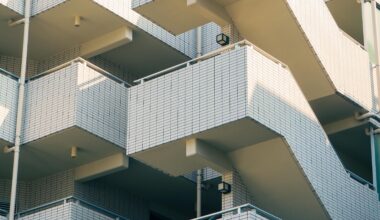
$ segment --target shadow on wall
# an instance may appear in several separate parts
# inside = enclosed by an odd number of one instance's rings
[[[249,106],[252,106],[248,113],[253,119],[266,126],[272,129],[284,137],[301,168],[302,172],[306,174],[308,180],[332,218],[337,219],[359,218],[376,219],[380,214],[380,208],[376,192],[350,178],[335,151],[323,129],[317,120],[309,105],[301,92],[298,88],[292,88],[292,82],[288,85],[284,86],[285,80],[262,80],[261,82],[257,82],[253,88],[248,88],[249,92]],[[357,204],[363,204],[360,208]]]

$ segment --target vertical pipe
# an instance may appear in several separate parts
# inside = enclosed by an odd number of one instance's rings
[[[15,139],[14,154],[12,177],[11,194],[10,205],[9,220],[13,220],[15,215],[16,196],[17,188],[18,171],[19,159],[20,145],[23,122],[24,95],[25,83],[27,64],[28,43],[29,37],[30,9],[31,11],[31,0],[25,0],[24,12],[25,14],[24,24],[23,41],[22,56],[20,77],[19,81],[18,96],[17,112],[16,125]]]
[[[370,133],[371,154],[372,170],[372,183],[375,188],[375,189],[378,193],[377,180],[377,175],[376,158],[376,154],[375,147],[376,149],[375,139],[375,135],[373,129],[374,128],[371,128]]]
[[[375,59],[375,71],[377,79],[377,83],[378,97],[377,96],[378,103],[378,109],[380,109],[380,68],[379,63],[380,65],[379,47],[378,36],[377,19],[376,12],[377,14],[376,4],[377,4],[376,0],[372,0],[370,1],[371,5],[372,28]],[[379,154],[380,138],[378,134],[373,134],[373,141],[374,143],[372,147],[371,145],[371,152],[373,171],[372,169],[373,175],[373,180],[374,186],[377,192],[379,193],[380,175],[379,173],[380,169],[380,156]],[[364,3],[368,2],[368,0],[364,0]]]
[[[375,70],[377,79],[378,99],[378,107],[380,111],[380,68],[379,63],[380,65],[379,47],[378,36],[376,12],[376,0],[373,0],[369,3],[371,3],[371,10],[372,24],[373,42],[374,46],[375,62]],[[367,1],[364,1],[364,5],[365,3]]]
[[[197,194],[196,211],[197,212],[196,215],[197,217],[201,217],[202,213],[201,210],[202,200],[201,202],[202,196],[202,192],[201,194],[202,186],[202,178],[203,174],[202,169],[198,169],[200,170],[197,170]]]
[[[196,216],[199,217],[201,216],[202,210],[201,212],[202,204],[202,179],[203,173],[201,169],[200,169],[198,170],[197,171],[197,180],[196,199]],[[197,40],[196,38],[197,46],[197,57],[200,57],[202,54],[202,31],[201,27],[198,27],[196,30]]]
[[[202,54],[202,27],[198,27],[196,30],[197,40],[196,38],[197,46],[197,52],[196,57],[200,57]]]

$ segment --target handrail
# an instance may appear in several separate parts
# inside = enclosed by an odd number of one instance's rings
[[[8,76],[14,79],[18,80],[20,78],[18,76],[2,68],[0,68],[0,73],[6,76]]]
[[[369,188],[373,190],[375,189],[373,184],[369,182],[363,178],[356,174],[351,171],[347,170],[346,171],[349,175],[349,176],[363,185],[365,185],[369,187]]]
[[[29,81],[34,80],[41,77],[69,66],[75,63],[79,62],[84,64],[88,67],[100,73],[117,82],[123,84],[128,87],[131,87],[132,85],[125,81],[117,77],[105,70],[86,60],[80,57],[78,57],[74,59],[54,67],[43,72],[33,76],[28,79]]]
[[[342,34],[343,32],[343,36],[347,37],[347,38],[360,47],[361,47],[361,49],[365,50],[365,47],[355,39],[347,33],[345,31],[341,30],[340,30]]]
[[[169,72],[173,72],[174,71],[191,65],[200,61],[201,61],[214,57],[223,53],[224,52],[238,48],[242,46],[249,46],[251,47],[269,59],[287,69],[289,69],[288,66],[279,60],[255,45],[250,42],[246,40],[241,41],[221,48],[213,51],[204,55],[191,60],[179,64],[149,75],[133,81],[135,82],[133,83],[138,83],[140,84],[150,79],[152,79],[162,75]]]
[[[120,215],[106,209],[100,207],[89,202],[79,199],[78,198],[74,196],[70,196],[65,198],[46,203],[42,205],[29,209],[19,212],[16,215],[18,218],[24,216],[25,216],[31,213],[34,213],[45,210],[49,208],[57,206],[63,204],[73,202],[83,206],[85,206],[95,211],[99,212],[108,216],[109,217],[119,220],[128,220],[128,219]]]
[[[1,209],[0,210],[0,216],[7,216],[8,212],[7,210]]]
[[[248,203],[246,204],[228,209],[224,210],[214,213],[199,217],[191,219],[192,220],[211,220],[216,218],[221,215],[233,212],[237,212],[237,214],[243,213],[244,212],[243,209],[249,209],[254,210],[259,214],[266,218],[270,219],[271,220],[280,220],[282,219],[278,217],[259,208],[251,204]]]

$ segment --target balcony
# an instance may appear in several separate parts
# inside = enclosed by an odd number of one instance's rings
[[[1,150],[4,146],[12,146],[12,143],[14,143],[16,122],[17,105],[18,83],[18,77],[0,68],[0,146]],[[13,155],[0,153],[0,178],[4,176],[5,173],[9,172],[8,167],[2,165],[5,163],[12,165]]]
[[[280,0],[273,2],[250,1],[244,0],[231,1],[173,0],[151,1],[143,1],[135,0],[135,10],[145,16],[149,16],[157,23],[166,29],[176,31],[174,27],[188,27],[184,30],[179,30],[177,34],[200,25],[197,19],[203,19],[202,23],[213,22],[222,25],[228,21],[238,29],[240,35],[285,63],[289,66],[302,91],[311,105],[321,123],[325,124],[352,116],[355,112],[370,111],[376,108],[373,98],[376,93],[373,76],[370,74],[368,54],[360,45],[345,34],[337,25],[324,1]],[[193,19],[186,19],[194,22],[186,26],[183,22],[174,15],[168,20],[168,11],[189,15]]]
[[[39,0],[32,2],[32,14],[30,31],[29,58],[38,61],[48,59],[57,54],[64,53],[62,57],[56,58],[63,62],[78,57],[89,58],[100,55],[106,59],[111,60],[116,64],[126,66],[129,72],[140,77],[184,61],[195,56],[194,35],[191,31],[178,36],[173,35],[140,15],[131,9],[131,2],[127,0],[112,0],[114,1],[94,0],[68,1],[64,0]],[[21,17],[15,13],[11,14],[0,14],[0,31],[3,35],[0,39],[0,52],[16,57],[21,57],[22,25],[10,27],[7,22],[11,19],[17,19]],[[80,16],[79,24],[75,26],[75,16]]]
[[[113,219],[118,220],[127,220],[127,219],[117,214],[87,202],[79,199],[75,197],[69,197],[59,200],[55,201],[27,210],[22,211],[16,214],[17,218],[21,220],[34,219],[69,219],[76,220],[74,219],[90,220],[94,219],[105,220],[109,220]]]
[[[343,0],[335,0],[333,1],[329,0],[325,0],[326,4],[338,25],[343,30],[349,34],[356,40],[364,45],[363,33],[362,12],[361,3],[355,0],[351,0],[347,1]]]
[[[202,57],[157,73],[139,80],[140,84],[129,89],[128,109],[127,154],[132,157],[173,176],[182,175],[201,168],[209,167],[222,174],[231,171],[232,167],[237,170],[257,205],[282,218],[289,219],[297,219],[301,216],[312,216],[317,219],[376,218],[380,213],[373,214],[373,210],[379,210],[380,205],[375,192],[350,177],[335,152],[317,118],[286,65],[282,63],[248,42],[241,42]],[[367,205],[358,207],[358,203]]]
[[[231,220],[237,219],[242,220],[281,220],[281,219],[253,205],[249,204],[245,204],[240,206],[214,213],[200,217],[192,219],[193,220],[212,220],[214,219]]]
[[[124,153],[127,115],[127,99],[128,93],[126,83],[94,65],[80,58],[70,61],[29,79],[26,84],[26,93],[24,114],[25,118],[22,134],[22,146],[20,164],[20,178],[29,179],[80,166],[98,160],[110,157],[109,160],[117,161],[111,156]],[[1,95],[0,101],[5,98],[7,102],[4,107],[10,108],[9,115],[4,121],[3,125],[10,128],[0,130],[0,134],[6,133],[10,142],[14,135],[14,128],[17,96],[16,98],[17,82],[11,78],[0,75],[2,84],[7,81],[8,86],[1,86],[0,90],[5,90],[7,95]],[[12,166],[12,154],[2,154],[7,160],[1,160],[1,167],[8,168]],[[77,156],[74,160],[70,155],[71,147],[77,147]],[[6,169],[1,175],[11,177],[11,169]]]
[[[9,72],[6,71],[0,68],[0,146],[8,145],[14,142],[14,135],[16,120],[16,116],[18,85],[18,77]]]

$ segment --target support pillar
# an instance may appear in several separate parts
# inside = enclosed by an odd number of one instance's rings
[[[228,24],[228,25],[222,27],[222,33],[228,36],[229,36],[230,40],[230,44],[233,44],[238,42],[242,40],[243,39],[240,34],[237,28],[232,24]]]
[[[225,173],[222,177],[222,181],[227,183],[231,185],[231,192],[226,194],[222,194],[222,210],[223,210],[231,208],[248,203],[252,203],[252,200],[247,188],[244,184],[240,176],[236,170]]]

